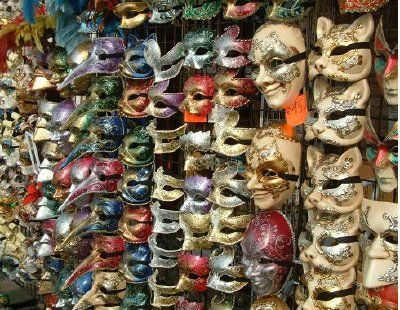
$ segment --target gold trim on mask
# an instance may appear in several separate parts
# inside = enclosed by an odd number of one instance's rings
[[[129,29],[134,28],[144,23],[149,17],[147,12],[145,12],[149,6],[146,2],[137,1],[133,2],[118,3],[115,7],[114,12],[117,16],[121,18],[121,22],[120,27]],[[138,13],[136,16],[129,18],[129,13]]]
[[[210,213],[204,214],[182,213],[179,216],[179,220],[181,227],[184,232],[184,242],[182,246],[182,250],[206,249],[210,249],[214,243],[208,240],[207,233],[210,228],[211,222]],[[199,235],[201,234],[203,236],[195,236],[195,234]]]
[[[178,138],[185,134],[186,129],[187,125],[186,123],[183,125],[173,130],[156,130],[154,121],[147,126],[148,133],[153,139],[155,144],[154,151],[155,154],[172,153],[179,149],[182,144]],[[168,142],[163,142],[163,140],[168,140]]]
[[[177,295],[182,292],[177,287],[177,285],[173,286],[170,286],[157,284],[157,280],[158,270],[155,270],[153,274],[148,279],[148,284],[153,294],[153,299],[151,305],[158,308],[165,307],[173,306],[177,302],[180,295]]]
[[[165,174],[163,168],[159,167],[155,173],[154,171],[153,181],[154,179],[154,190],[152,196],[152,198],[162,201],[174,201],[178,199],[183,196],[184,192],[179,189],[182,189],[184,185],[184,181]],[[164,190],[164,186],[169,186],[176,189],[172,190]]]

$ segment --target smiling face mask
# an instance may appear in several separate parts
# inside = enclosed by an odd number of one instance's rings
[[[369,47],[369,43],[374,31],[374,22],[371,14],[366,14],[355,20],[351,25],[345,24],[336,25],[329,19],[325,17],[319,17],[317,23],[317,40],[312,51],[308,57],[309,79],[312,80],[318,75],[322,75],[330,79],[347,82],[354,82],[365,78],[369,75],[372,63],[371,54]]]
[[[306,139],[309,141],[316,138],[326,143],[342,146],[354,145],[362,141],[366,119],[366,113],[365,109],[368,103],[369,96],[370,92],[368,82],[366,79],[356,82],[346,89],[345,87],[331,87],[328,82],[321,78],[317,78],[314,84],[314,110],[318,113],[316,121],[311,125],[306,125]]]
[[[348,150],[341,155],[330,154],[324,155],[317,147],[309,146],[307,150],[307,156],[308,172],[311,179],[311,187],[305,182],[302,186],[302,194],[304,199],[305,209],[317,208],[319,211],[336,215],[351,212],[360,207],[363,194],[363,188],[359,174],[359,170],[362,164],[362,155],[356,146]]]
[[[366,155],[368,161],[374,170],[376,179],[377,179],[380,190],[384,192],[392,192],[397,186],[397,178],[396,173],[398,162],[398,155],[397,151],[398,145],[398,123],[396,122],[383,141],[380,140],[375,131],[370,118],[367,118],[367,127],[364,136],[367,144]]]
[[[267,23],[261,26],[256,32],[253,38],[249,58],[255,67],[252,76],[254,83],[263,94],[269,106],[274,109],[291,108],[304,85],[305,73],[305,45],[303,36],[299,28],[282,24]]]
[[[398,274],[397,270],[398,260],[398,209],[396,203],[383,202],[364,199],[362,205],[362,230],[365,231],[363,237],[365,241],[366,245],[364,249],[363,272],[363,286],[367,288],[376,288],[393,284],[398,282]]]
[[[377,80],[380,92],[383,94],[386,101],[389,105],[398,105],[398,47],[391,49],[385,38],[383,27],[382,17],[381,15],[375,34],[374,47],[375,55],[374,64],[376,79]]]
[[[284,204],[293,192],[300,172],[300,162],[301,146],[296,140],[293,128],[276,124],[272,124],[258,130],[254,138],[246,155],[247,163],[247,188],[253,192],[253,197],[255,206],[263,210],[270,209],[278,209]]]

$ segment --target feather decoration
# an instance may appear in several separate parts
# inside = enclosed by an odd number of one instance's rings
[[[33,24],[35,23],[35,12],[37,7],[39,6],[40,2],[39,0],[22,0],[21,3],[21,9],[23,13],[24,18],[28,23]]]

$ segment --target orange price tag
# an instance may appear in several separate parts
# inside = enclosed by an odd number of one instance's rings
[[[306,95],[302,94],[297,97],[295,102],[293,106],[285,110],[286,114],[286,120],[288,125],[293,126],[297,126],[305,123],[308,113]]]
[[[189,123],[206,123],[207,121],[207,116],[202,116],[190,113],[185,111],[184,114],[184,122]]]

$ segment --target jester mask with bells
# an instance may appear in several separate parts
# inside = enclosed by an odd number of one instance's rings
[[[371,68],[372,60],[371,52],[369,48],[370,44],[369,42],[374,32],[374,22],[371,14],[367,14],[358,18],[351,25],[345,24],[334,25],[331,20],[325,17],[319,17],[317,23],[317,40],[313,50],[308,57],[309,77],[312,81],[317,75],[322,75],[330,79],[347,82],[354,82],[368,77]]]
[[[355,145],[361,141],[363,137],[366,118],[366,105],[367,107],[370,92],[367,78],[356,82],[349,87],[331,87],[325,79],[320,77],[315,80],[313,91],[314,91],[314,108],[317,113],[315,123],[306,126],[306,138],[308,141],[316,138],[326,143],[341,146]]]
[[[356,273],[353,267],[348,273],[334,274],[329,274],[314,272],[303,275],[305,279],[301,294],[296,294],[296,302],[298,305],[298,310],[317,310],[332,309],[355,310],[356,306],[354,298]]]
[[[398,122],[395,123],[382,142],[376,133],[370,118],[367,118],[367,125],[365,133],[365,140],[367,144],[366,153],[367,159],[374,170],[377,181],[378,181],[379,189],[384,192],[392,192],[397,186],[397,178],[396,173],[398,162],[398,155],[397,151],[398,143]]]
[[[347,272],[357,264],[359,256],[358,231],[360,222],[360,215],[358,210],[336,217],[329,215],[322,215],[307,223],[311,237],[310,244],[304,248],[300,256],[302,263],[310,265],[312,270],[330,274],[335,273],[337,274]]]
[[[305,78],[305,44],[303,36],[299,28],[295,26],[291,25],[272,23],[266,23],[257,30],[252,41],[252,46],[248,57],[252,62],[255,67],[252,76],[255,84],[263,94],[269,106],[274,109],[288,108],[292,106],[303,87]]]
[[[307,150],[307,155],[308,173],[311,178],[311,187],[305,182],[302,186],[302,193],[306,209],[316,208],[322,212],[337,215],[354,211],[360,207],[363,195],[363,188],[359,174],[359,170],[362,164],[362,155],[357,147],[350,148],[341,155],[331,154],[324,155],[321,150],[314,146],[309,146]]]
[[[246,155],[247,163],[247,175],[248,181],[247,186],[253,193],[254,205],[263,210],[268,209],[278,209],[285,203],[293,192],[300,172],[300,161],[301,147],[299,142],[297,142],[295,133],[293,128],[286,125],[276,124],[270,124],[258,130],[252,141],[250,148]]]
[[[397,44],[394,48],[391,48],[385,38],[383,28],[382,15],[376,29],[374,45],[374,49],[375,55],[374,65],[376,77],[380,91],[389,105],[398,105],[398,48]]]
[[[365,247],[363,247],[364,256],[363,263],[363,286],[367,288],[376,288],[393,284],[398,283],[398,249],[397,245],[398,241],[398,208],[397,203],[393,203],[369,200],[364,198],[362,205],[362,224],[361,229],[364,231],[363,240]]]
[[[292,228],[287,219],[278,211],[274,210],[259,213],[250,223],[245,232],[241,245],[243,252],[242,262],[246,277],[250,279],[257,296],[261,296],[275,294],[279,292],[289,272],[294,253],[294,236]],[[276,241],[279,240],[279,246]]]

